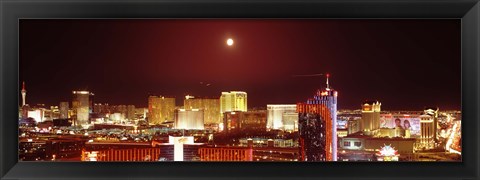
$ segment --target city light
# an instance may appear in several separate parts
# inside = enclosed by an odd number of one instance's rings
[[[29,38],[22,39],[22,53],[33,51],[22,55],[22,75],[18,90],[19,101],[14,109],[18,109],[18,161],[107,161],[121,162],[196,161],[324,162],[331,161],[366,162],[381,161],[462,161],[461,103],[457,98],[449,84],[422,82],[424,75],[447,82],[453,74],[443,75],[454,66],[442,69],[451,62],[442,64],[441,58],[453,56],[437,55],[434,63],[423,63],[419,61],[430,49],[432,53],[452,52],[423,47],[421,52],[402,50],[398,47],[417,47],[407,43],[400,43],[406,35],[395,28],[397,34],[384,42],[379,39],[357,43],[352,41],[342,46],[343,41],[328,44],[324,37],[343,38],[344,34],[326,29],[333,21],[321,26],[325,31],[315,32],[317,26],[306,25],[314,21],[302,21],[300,26],[270,26],[283,21],[267,23],[268,29],[254,29],[213,20],[208,20],[219,24],[188,26],[187,21],[181,23],[184,30],[175,30],[163,25],[161,31],[151,30],[138,32],[136,28],[112,34],[117,38],[142,39],[134,45],[142,48],[124,49],[112,41],[98,42],[101,37],[89,38],[88,44],[82,44],[80,31],[73,33],[68,31],[85,28],[66,28],[64,34],[81,45],[59,47],[57,43],[40,46],[28,46]],[[381,56],[376,56],[372,50],[393,55],[411,54],[392,64]],[[21,25],[22,33],[48,33],[53,31],[36,31],[33,25]],[[380,44],[395,42],[396,46],[378,46],[379,49],[370,49],[373,42]],[[404,62],[418,66],[423,73],[417,73],[415,68],[401,68]],[[88,50],[91,44],[108,47],[93,52]],[[327,47],[363,47],[332,51]],[[413,37],[414,31],[432,28],[410,28],[408,35]],[[424,39],[415,35],[417,44]],[[435,28],[440,32],[450,28]],[[373,38],[378,33],[370,33],[369,38]],[[28,83],[28,98],[24,78]],[[442,43],[442,48],[453,43]],[[46,37],[58,42],[52,35]],[[184,40],[190,41],[185,45],[180,45]],[[106,33],[89,33],[95,36]],[[307,28],[297,32],[295,28]],[[249,20],[241,20],[247,25]],[[45,53],[40,56],[34,52]],[[419,87],[429,90],[414,89]]]

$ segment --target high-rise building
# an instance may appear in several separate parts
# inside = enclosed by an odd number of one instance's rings
[[[45,109],[43,108],[38,108],[34,109],[28,111],[28,116],[29,118],[33,118],[37,123],[40,122],[44,122],[45,118]]]
[[[246,92],[238,91],[231,91],[229,92],[222,92],[220,99],[220,111],[222,115],[224,112],[241,111],[247,111],[247,94]]]
[[[141,118],[139,119],[143,119],[147,117],[148,108],[135,108],[135,113],[136,117]]]
[[[418,144],[417,142],[417,148],[422,149],[422,148],[429,149],[433,149],[434,147],[434,134],[435,132],[434,117],[429,115],[421,115],[420,118],[420,139]]]
[[[257,111],[253,111],[243,112],[241,111],[227,112],[224,113],[224,118],[223,122],[224,126],[224,131],[226,132],[251,131],[266,131],[267,116],[267,112],[264,110],[255,110]]]
[[[295,125],[298,120],[298,113],[296,113],[296,104],[278,104],[272,105],[274,104],[268,104],[267,107],[268,114],[267,119],[267,129],[295,129]]]
[[[93,113],[94,111],[94,94],[95,93],[91,92],[89,94],[89,99],[88,103],[89,113]]]
[[[437,141],[437,131],[439,127],[438,126],[438,114],[439,108],[437,107],[428,107],[424,109],[424,114],[431,116],[433,119],[434,128],[433,131],[433,137],[434,141]]]
[[[192,96],[187,95],[184,100],[184,108],[187,110],[194,109],[198,109],[203,110],[204,114],[204,120],[205,124],[220,124],[222,121],[222,115],[220,112],[220,102],[219,98],[196,98]]]
[[[353,118],[355,117],[351,118],[347,121],[347,134],[352,134],[357,132],[360,131],[360,127],[359,126],[361,119],[357,118]]]
[[[22,96],[22,106],[20,107],[21,111],[20,116],[23,120],[24,119],[28,118],[28,113],[30,109],[29,105],[27,104],[26,103],[26,93],[25,82],[22,83],[22,88],[21,92]]]
[[[362,105],[362,117],[360,123],[360,129],[367,135],[373,135],[375,131],[379,129],[380,127],[380,119],[381,103],[377,101],[365,101]]]
[[[337,128],[336,124],[337,114],[337,100],[338,92],[330,88],[328,80],[329,76],[327,73],[327,81],[325,90],[318,90],[316,94],[312,99],[308,99],[306,103],[297,103],[297,111],[299,114],[299,135],[300,161],[337,161],[337,134],[336,130]]]
[[[135,106],[133,105],[127,105],[127,108],[126,117],[128,120],[132,120],[136,119],[135,112]]]
[[[94,113],[106,115],[104,114],[110,114],[111,110],[111,109],[108,103],[95,103],[94,106]]]
[[[50,109],[50,118],[51,120],[55,119],[59,119],[60,117],[60,111],[59,106],[51,106]]]
[[[148,122],[152,124],[158,124],[162,123],[166,121],[173,121],[174,119],[175,103],[175,98],[170,98],[162,96],[149,96],[148,101]]]
[[[90,102],[89,98],[91,94],[89,91],[73,91],[72,109],[73,109],[75,115],[75,119],[76,125],[84,125],[89,124],[89,113],[90,111],[89,106],[90,108]]]
[[[69,108],[69,103],[67,102],[60,102],[59,107],[60,115],[60,119],[65,119],[69,118],[68,112]]]
[[[21,93],[22,95],[22,107],[26,105],[26,92],[27,92],[25,87],[25,83],[23,80]]]
[[[177,129],[198,129],[203,130],[204,128],[204,114],[203,110],[195,109],[188,109],[190,110],[182,109],[176,109],[175,112],[175,117],[174,128]]]

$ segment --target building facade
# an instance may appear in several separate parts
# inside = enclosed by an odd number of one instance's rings
[[[170,98],[162,96],[149,96],[148,101],[148,122],[152,124],[160,124],[166,121],[173,121],[174,119],[175,103],[175,98]]]
[[[199,149],[200,159],[200,161],[253,161],[253,152],[251,147],[204,147]]]
[[[270,104],[268,105],[267,106],[267,113],[268,111],[267,120],[267,129],[277,129],[286,130],[286,129],[290,130],[294,130],[296,125],[296,122],[298,122],[298,113],[296,113],[296,104]]]
[[[220,99],[218,98],[196,98],[192,96],[186,96],[185,100],[184,101],[184,108],[188,110],[191,109],[198,109],[203,110],[204,114],[204,120],[205,124],[220,124],[222,121],[222,115],[220,111]]]
[[[318,90],[315,96],[307,101],[306,103],[297,103],[297,113],[299,113],[299,137],[300,159],[302,161],[337,161],[337,127],[336,123],[337,115],[337,100],[338,92],[330,88],[328,81],[329,77],[327,73],[327,85],[325,90]]]
[[[195,109],[188,109],[190,110],[182,109],[176,109],[175,111],[175,115],[174,128],[177,129],[194,129],[203,130],[204,128],[204,114],[203,110]]]
[[[420,116],[420,120],[421,128],[420,126],[421,132],[421,134],[418,141],[417,142],[417,147],[415,148],[422,149],[432,149],[435,147],[435,143],[434,139],[435,137],[434,133],[436,133],[435,129],[434,118],[433,116],[429,115],[422,115]]]
[[[220,99],[220,111],[222,115],[225,112],[239,111],[243,111],[243,112],[247,111],[247,94],[246,92],[238,91],[231,91],[229,92],[222,92]]]
[[[60,115],[60,119],[65,119],[70,118],[68,113],[69,109],[69,103],[67,102],[60,102],[59,107]]]
[[[242,111],[229,112],[225,112],[224,115],[224,131],[227,132],[250,131],[266,131],[267,115],[265,114],[267,114],[265,110],[255,110],[257,111],[240,112]]]
[[[72,108],[74,112],[75,116],[74,117],[76,125],[84,125],[89,124],[90,103],[90,98],[92,94],[88,91],[73,91]]]
[[[365,101],[362,105],[362,117],[360,123],[360,128],[365,134],[369,135],[373,135],[377,129],[378,130],[380,127],[380,119],[381,103],[377,101]]]

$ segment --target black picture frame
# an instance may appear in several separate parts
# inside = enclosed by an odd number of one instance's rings
[[[479,173],[479,104],[480,98],[479,94],[480,4],[478,0],[317,0],[302,0],[298,1],[288,0],[246,0],[242,1],[226,0],[160,0],[156,1],[150,0],[37,0],[1,0],[0,5],[0,47],[1,60],[0,65],[0,150],[0,175],[2,179],[65,179],[70,178],[83,179],[87,178],[96,179],[104,178],[121,179],[145,179],[149,178],[164,179],[367,179],[479,179]],[[12,104],[18,104],[19,93],[18,68],[18,23],[20,18],[449,18],[462,19],[462,129],[463,139],[462,162],[434,162],[362,163],[358,162],[292,163],[264,163],[240,162],[232,163],[210,162],[206,163],[190,162],[149,163],[141,162],[134,163],[114,162],[66,162],[56,163],[18,162],[18,122],[18,107]]]

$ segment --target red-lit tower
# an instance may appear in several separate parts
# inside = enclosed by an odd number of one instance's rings
[[[300,137],[299,141],[300,145],[300,161],[337,161],[337,137],[336,133],[337,105],[337,100],[338,92],[330,88],[329,83],[329,73],[326,76],[326,88],[323,90],[318,90],[314,97],[309,99],[305,102],[297,103],[297,113],[299,113],[299,133]]]

